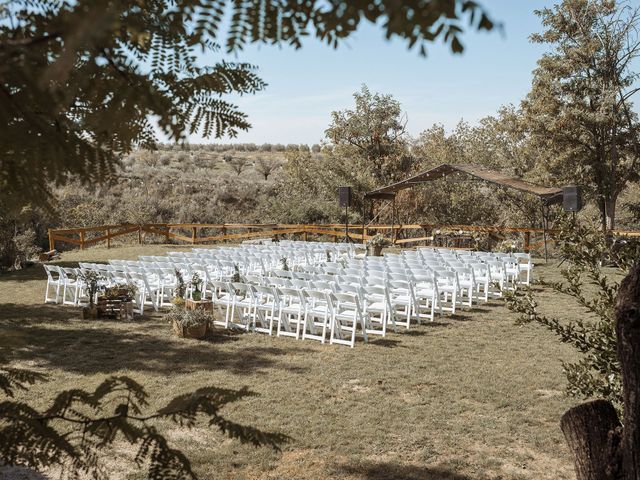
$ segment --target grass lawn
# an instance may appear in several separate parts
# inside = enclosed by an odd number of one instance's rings
[[[270,449],[245,446],[203,426],[191,430],[166,424],[169,441],[188,455],[201,479],[323,479],[328,478],[373,480],[392,479],[575,479],[568,451],[559,428],[560,415],[577,400],[565,397],[561,359],[571,359],[574,353],[539,326],[515,326],[514,317],[499,300],[480,307],[365,344],[360,343],[353,349],[260,334],[216,335],[215,340],[203,341],[176,339],[160,313],[130,322],[80,320],[79,309],[43,304],[46,280],[43,269],[38,267],[0,276],[0,346],[14,366],[28,367],[50,375],[47,382],[35,385],[24,397],[43,407],[57,390],[68,388],[93,388],[108,375],[128,375],[146,386],[153,407],[176,395],[209,385],[231,388],[246,386],[258,395],[240,401],[222,411],[229,419],[289,435],[293,440],[278,453]],[[143,253],[156,254],[187,247],[139,246],[107,250],[100,248],[64,253],[62,263],[134,258]],[[115,479],[144,477],[121,459],[124,450],[108,462]],[[544,292],[547,309],[560,309],[568,316],[579,311],[550,292]],[[540,265],[535,275],[555,275],[555,266]]]

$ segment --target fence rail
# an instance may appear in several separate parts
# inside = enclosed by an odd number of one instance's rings
[[[429,244],[439,235],[456,233],[461,239],[466,235],[484,233],[497,237],[509,234],[522,234],[524,251],[540,246],[542,242],[532,242],[535,236],[543,236],[544,230],[539,228],[527,228],[467,225],[399,224],[349,225],[347,230],[344,224],[210,224],[187,223],[183,224],[155,223],[138,225],[127,224],[61,229],[49,229],[49,250],[55,250],[57,241],[74,245],[82,249],[104,242],[109,249],[113,238],[137,233],[138,243],[143,244],[147,235],[162,236],[168,244],[171,240],[191,244],[195,244],[252,239],[264,237],[278,237],[286,235],[298,236],[307,241],[312,236],[328,236],[337,241],[348,236],[351,240],[362,242],[368,240],[377,232],[386,232],[393,244],[403,246],[418,243]],[[617,236],[640,237],[640,231],[625,231],[619,230],[611,232]],[[203,230],[216,231],[215,234],[203,234]],[[557,232],[550,230],[546,232],[551,236]]]

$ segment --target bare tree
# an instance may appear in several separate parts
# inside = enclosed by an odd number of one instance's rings
[[[263,157],[257,157],[254,163],[254,169],[263,176],[265,181],[267,181],[269,176],[280,166],[280,162],[276,160],[268,160]]]
[[[228,162],[235,173],[239,176],[245,169],[248,165],[248,159],[244,157],[232,157]]]

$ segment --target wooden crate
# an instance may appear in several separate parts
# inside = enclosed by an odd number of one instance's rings
[[[111,318],[121,320],[129,320],[133,319],[133,302],[127,297],[116,297],[112,298],[102,297],[98,297],[97,305],[98,313],[98,318]]]
[[[190,299],[185,299],[185,306],[188,310],[203,309],[209,312],[213,312],[213,304],[211,300],[203,300],[197,301]]]

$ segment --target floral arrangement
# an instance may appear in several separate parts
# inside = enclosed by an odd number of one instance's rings
[[[205,324],[210,324],[213,320],[211,314],[204,310],[199,308],[192,310],[181,308],[173,308],[166,314],[165,318],[171,323],[175,323],[182,327],[188,328],[189,327],[199,326]]]
[[[200,301],[202,297],[202,293],[201,288],[203,282],[198,273],[194,273],[190,281],[190,285],[192,289],[191,296],[194,301]]]
[[[283,272],[284,271],[288,271],[290,270],[287,259],[286,257],[282,257],[280,260]]]
[[[135,284],[131,283],[121,285],[117,285],[110,287],[106,288],[103,293],[104,297],[111,299],[120,297],[124,297],[128,301],[132,301],[134,298],[138,288]]]
[[[80,273],[78,277],[83,283],[89,298],[89,307],[93,308],[96,295],[99,289],[99,282],[105,278],[97,272],[93,270],[88,270]]]
[[[390,246],[391,242],[383,235],[379,233],[377,234],[367,241],[367,246],[374,247],[383,247]]]
[[[176,281],[176,286],[174,292],[174,299],[173,303],[176,304],[176,300],[179,299],[183,300],[186,292],[186,287],[183,276],[180,271],[176,267],[175,271]],[[184,303],[184,301],[181,302]]]

